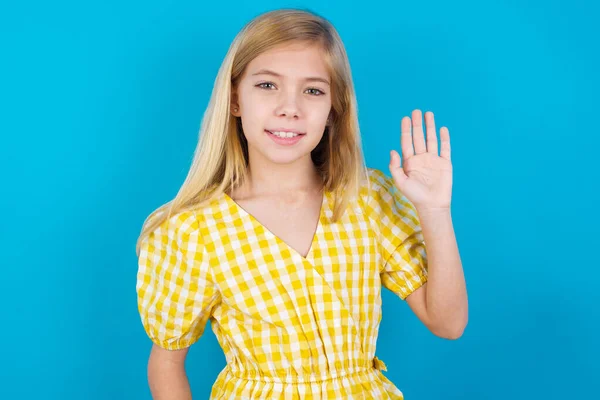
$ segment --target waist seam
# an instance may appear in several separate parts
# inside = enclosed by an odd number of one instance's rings
[[[238,379],[251,381],[288,384],[302,384],[319,383],[342,378],[361,373],[373,373],[378,370],[371,366],[364,366],[354,367],[339,371],[335,371],[325,374],[303,375],[298,375],[294,376],[290,375],[286,376],[261,375],[254,372],[250,373],[241,371],[234,371],[228,364],[226,367],[228,373]]]

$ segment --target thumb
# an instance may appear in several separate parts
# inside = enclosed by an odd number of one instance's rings
[[[390,158],[389,169],[392,176],[396,183],[396,185],[401,186],[408,178],[404,172],[403,168],[401,167],[401,163],[400,156],[397,151],[393,150],[390,153]]]

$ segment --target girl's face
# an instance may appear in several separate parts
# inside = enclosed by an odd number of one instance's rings
[[[248,144],[250,162],[254,165],[268,165],[312,162],[310,154],[320,141],[323,135],[331,108],[330,78],[320,46],[294,43],[275,48],[261,54],[249,63],[237,87],[237,93],[233,93],[232,114],[241,118],[244,134]]]

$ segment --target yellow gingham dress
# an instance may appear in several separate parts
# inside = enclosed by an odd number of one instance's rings
[[[381,315],[381,286],[385,287],[404,299],[427,280],[427,260],[423,238],[415,208],[394,186],[392,179],[375,169],[369,169],[370,188],[364,181],[360,197],[336,224],[330,222],[333,201],[330,193],[325,193],[319,222],[309,253],[303,257],[262,225],[228,196],[224,195],[199,209],[181,212],[168,219],[142,242],[137,275],[138,306],[144,328],[153,342],[166,349],[182,349],[200,339],[208,319],[228,363],[214,382],[210,399],[403,399],[402,392],[382,374],[386,365],[375,356],[376,344]]]

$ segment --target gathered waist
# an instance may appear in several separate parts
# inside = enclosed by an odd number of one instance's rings
[[[356,362],[353,366],[340,370],[334,370],[323,373],[293,374],[277,374],[268,372],[253,370],[241,370],[228,364],[223,371],[225,373],[237,379],[252,381],[277,383],[286,384],[305,384],[316,383],[343,378],[354,375],[361,374],[375,374],[379,370],[387,371],[387,368],[383,362],[376,357],[371,360],[361,360]]]

